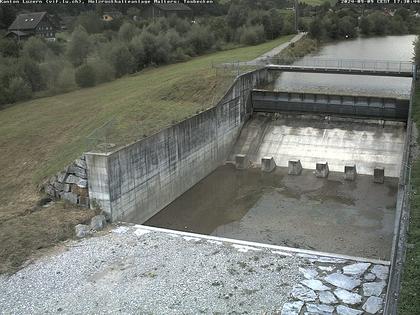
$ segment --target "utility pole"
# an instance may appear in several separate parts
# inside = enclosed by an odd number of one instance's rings
[[[295,16],[294,20],[295,24],[295,32],[298,33],[298,19],[299,15],[298,6],[298,0],[294,0],[294,6]]]

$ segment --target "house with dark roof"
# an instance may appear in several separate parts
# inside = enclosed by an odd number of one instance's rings
[[[55,24],[48,16],[46,12],[35,12],[31,13],[19,14],[14,21],[9,27],[6,37],[10,37],[14,38],[21,39],[27,38],[31,36],[39,36],[43,37],[47,39],[55,39],[55,35],[57,28]]]
[[[192,17],[192,9],[183,3],[155,3],[148,6],[143,12],[143,16],[146,18],[152,18],[167,17],[174,14],[180,17]]]

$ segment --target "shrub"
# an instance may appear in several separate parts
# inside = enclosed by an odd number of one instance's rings
[[[90,62],[89,61],[88,65],[91,66],[94,72],[95,76],[95,82],[98,83],[102,83],[111,81],[116,78],[115,77],[115,70],[112,65],[102,60],[98,59],[95,60]]]
[[[59,74],[57,78],[57,81],[54,87],[54,91],[57,93],[61,93],[68,92],[75,89],[76,87],[75,77],[75,73],[74,68],[70,67],[65,67]]]
[[[78,27],[73,31],[70,42],[68,43],[67,50],[67,56],[69,60],[73,65],[78,66],[82,64],[86,58],[89,52],[90,44],[89,36],[82,27]]]
[[[135,26],[131,23],[125,22],[120,28],[118,34],[118,36],[120,40],[128,42],[132,40],[132,39],[138,32],[139,31],[136,26]]]
[[[208,27],[198,25],[194,24],[190,31],[186,36],[186,40],[190,44],[186,45],[191,47],[195,54],[201,54],[207,51],[214,45],[215,41],[214,35],[213,35]]]
[[[115,76],[120,77],[125,74],[134,72],[135,62],[134,58],[126,46],[120,43],[115,43],[112,48],[108,57],[113,66],[115,70]]]
[[[77,68],[75,74],[75,80],[78,86],[83,87],[90,87],[95,85],[95,74],[94,69],[90,65],[84,64]]]
[[[43,79],[40,67],[35,61],[27,57],[25,58],[20,58],[19,62],[20,64],[20,70],[23,75],[24,80],[29,83],[33,92],[39,91],[45,88],[46,84],[43,80]]]
[[[13,77],[10,82],[9,85],[8,91],[9,97],[9,101],[12,102],[16,102],[18,101],[30,99],[32,93],[31,88],[27,82],[25,82],[25,80],[19,76],[20,77]]]
[[[240,42],[241,44],[250,45],[255,45],[264,41],[264,29],[262,25],[258,25],[254,26],[242,27],[240,33]]]
[[[41,38],[33,36],[35,37],[31,37],[23,43],[22,53],[23,55],[28,57],[38,62],[40,62],[44,60],[45,55],[48,48],[47,44],[41,39]]]

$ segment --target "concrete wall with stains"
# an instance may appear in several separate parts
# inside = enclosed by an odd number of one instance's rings
[[[265,69],[260,69],[238,77],[223,98],[216,106],[153,135],[109,154],[86,153],[86,159],[88,170],[89,196],[93,205],[97,204],[110,215],[113,221],[120,220],[128,220],[133,216],[147,220],[214,170],[227,158],[235,142],[243,124],[252,110],[250,99],[250,90],[261,84],[270,82],[273,78],[270,72]]]

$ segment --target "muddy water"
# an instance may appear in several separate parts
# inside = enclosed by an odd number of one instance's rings
[[[277,90],[314,92],[323,93],[333,93],[388,96],[391,97],[408,97],[411,84],[411,78],[401,78],[329,74],[299,73],[282,73],[270,88]],[[414,35],[406,35],[404,36],[393,36],[366,38],[360,38],[330,43],[326,45],[318,52],[303,58],[309,60],[314,58],[343,59],[379,60],[400,61],[411,61],[413,57],[413,47]]]
[[[374,258],[388,259],[390,254],[397,187],[397,179],[388,178],[384,185],[372,184],[372,176],[359,176],[355,182],[343,181],[341,173],[330,173],[329,179],[315,178],[311,171],[305,170],[301,176],[288,176],[286,168],[279,168],[273,173],[262,173],[258,168],[239,171],[229,164],[219,168],[144,224],[154,226],[172,229],[286,246]]]

